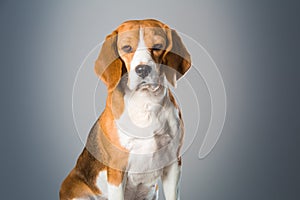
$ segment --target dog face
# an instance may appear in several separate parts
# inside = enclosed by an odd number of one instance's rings
[[[95,65],[95,72],[99,75],[101,79],[107,86],[109,90],[113,90],[117,85],[123,75],[127,74],[127,85],[130,90],[144,90],[154,92],[163,86],[163,81],[165,77],[174,87],[176,85],[176,81],[188,70],[191,65],[190,56],[177,33],[161,22],[154,20],[134,20],[125,22],[118,27],[114,32],[107,37],[103,45]]]
[[[166,43],[166,36],[164,31],[160,28],[153,28],[141,27],[138,29],[124,32],[119,35],[117,44],[118,48],[118,52],[121,58],[124,62],[128,73],[128,80],[127,84],[130,90],[147,90],[156,91],[162,85],[161,81],[162,81],[160,70],[160,66],[162,59],[163,49],[165,49]]]

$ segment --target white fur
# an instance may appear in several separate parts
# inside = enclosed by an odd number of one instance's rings
[[[122,183],[118,186],[113,185],[108,183],[107,178],[107,172],[105,169],[104,171],[100,171],[96,180],[96,184],[99,189],[100,189],[101,193],[101,197],[96,197],[101,199],[105,199],[112,200],[110,199],[123,200],[124,198],[124,196],[123,183]]]
[[[162,180],[165,197],[166,200],[178,200],[180,199],[179,192],[181,173],[181,168],[175,161],[174,163],[164,169],[164,175],[162,176]]]
[[[121,184],[118,186],[113,185],[108,183],[108,200],[124,200],[124,193],[122,184]]]
[[[107,198],[108,196],[108,187],[107,176],[107,172],[105,169],[104,171],[100,171],[96,180],[96,184],[97,186],[101,191],[101,196]]]
[[[139,41],[138,46],[135,52],[131,62],[130,65],[129,77],[128,82],[128,86],[131,90],[135,89],[142,79],[136,74],[135,69],[137,66],[141,64],[148,65],[151,67],[151,73],[146,77],[143,80],[150,83],[153,82],[157,82],[158,78],[158,68],[155,63],[151,56],[151,54],[148,48],[145,43],[144,38],[144,31],[141,27],[139,33]]]
[[[126,190],[132,190],[132,193],[136,193],[133,188],[140,184],[145,185],[145,190],[149,189],[148,195],[153,197],[157,192],[148,188],[156,184],[158,180],[163,174],[163,168],[173,162],[177,165],[177,152],[182,132],[181,134],[179,127],[179,118],[178,111],[174,106],[167,95],[165,88],[160,96],[153,97],[152,94],[139,94],[144,92],[142,91],[133,91],[137,94],[126,93],[124,98],[125,102],[125,109],[120,119],[116,121],[120,142],[123,147],[129,150],[130,154],[127,169],[127,185]],[[147,116],[147,121],[142,119],[138,120],[131,117],[130,112],[134,112],[133,115]],[[166,179],[169,184],[178,184],[174,181]],[[129,100],[136,103],[130,104]],[[143,193],[145,191],[142,190],[137,192]],[[151,123],[147,122],[148,119]],[[160,138],[154,138],[158,136]]]
[[[159,198],[155,188],[158,180],[162,176],[164,190],[166,194],[167,200],[176,200],[178,193],[177,191],[180,174],[180,168],[177,162],[177,153],[182,135],[180,125],[179,112],[170,100],[167,90],[167,79],[163,76],[159,76],[159,71],[151,56],[149,51],[145,44],[143,36],[143,29],[140,29],[140,37],[138,47],[133,57],[127,85],[124,98],[125,108],[121,116],[116,122],[120,144],[130,152],[129,159],[123,183],[117,187],[113,185],[107,184],[106,172],[100,172],[97,179],[97,185],[102,192],[104,197],[115,200],[124,199],[133,199],[138,198],[150,200]],[[152,70],[148,76],[142,79],[135,73],[135,67],[140,64],[145,64],[151,66]],[[135,90],[142,80],[147,83],[155,83],[163,86],[156,91],[147,90]]]

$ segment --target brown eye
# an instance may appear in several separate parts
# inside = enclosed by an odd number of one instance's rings
[[[163,47],[163,45],[161,44],[154,44],[152,48],[152,50],[157,51],[161,50]]]
[[[130,45],[126,45],[122,47],[122,50],[127,53],[133,52],[132,51],[132,47]]]

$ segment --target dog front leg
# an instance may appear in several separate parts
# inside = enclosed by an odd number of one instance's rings
[[[109,168],[107,172],[108,180],[108,200],[124,200],[124,190],[123,183],[124,173],[121,171],[114,169]]]
[[[180,181],[181,171],[181,167],[178,162],[175,162],[170,165],[164,168],[162,179],[163,188],[165,197],[166,200],[180,200],[180,193],[179,195],[180,187]]]

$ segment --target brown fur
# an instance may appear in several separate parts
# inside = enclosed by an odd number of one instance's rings
[[[103,165],[89,153],[86,148],[85,148],[79,158],[75,167],[70,173],[67,178],[63,181],[60,191],[60,198],[61,200],[70,199],[77,197],[87,197],[95,195],[99,195],[102,193],[101,192],[95,185],[96,178],[98,174],[101,170],[105,169],[105,166]]]
[[[177,151],[177,159],[178,165],[182,166],[182,161],[180,156],[180,152],[182,145],[183,147],[184,137],[184,125],[181,112],[179,107],[173,95],[169,89],[168,92],[168,93],[170,100],[177,109],[178,109],[180,122],[180,127],[182,128],[182,132],[183,134],[181,136],[180,140],[180,144]]]
[[[149,19],[147,20],[134,20],[125,22],[109,35],[107,36],[95,65],[95,72],[106,85],[108,92],[106,108],[93,127],[90,132],[86,146],[79,157],[76,165],[63,182],[60,191],[60,199],[64,200],[81,197],[94,197],[101,194],[95,183],[99,172],[105,170],[108,176],[108,182],[117,186],[123,181],[123,174],[128,162],[129,152],[120,145],[116,126],[114,120],[119,118],[123,112],[124,106],[123,93],[117,87],[121,78],[130,68],[129,64],[132,58],[133,53],[126,55],[119,55],[120,49],[118,49],[117,39],[119,34],[126,34],[126,31],[133,30],[137,30],[141,27],[156,27],[161,29],[155,29],[152,31],[160,31],[161,37],[166,37],[167,41],[165,45],[165,50],[157,51],[153,56],[155,61],[171,67],[174,71],[166,70],[165,72],[166,76],[170,83],[175,84],[173,78],[175,73],[177,79],[188,70],[191,64],[190,56],[185,48],[176,32],[164,24],[156,20]],[[149,47],[155,40],[150,39],[153,32],[149,32],[150,36],[147,36],[146,42]],[[169,93],[170,98],[174,105],[177,107],[174,97]],[[180,146],[178,149],[178,164],[181,165],[181,159],[179,153]]]

